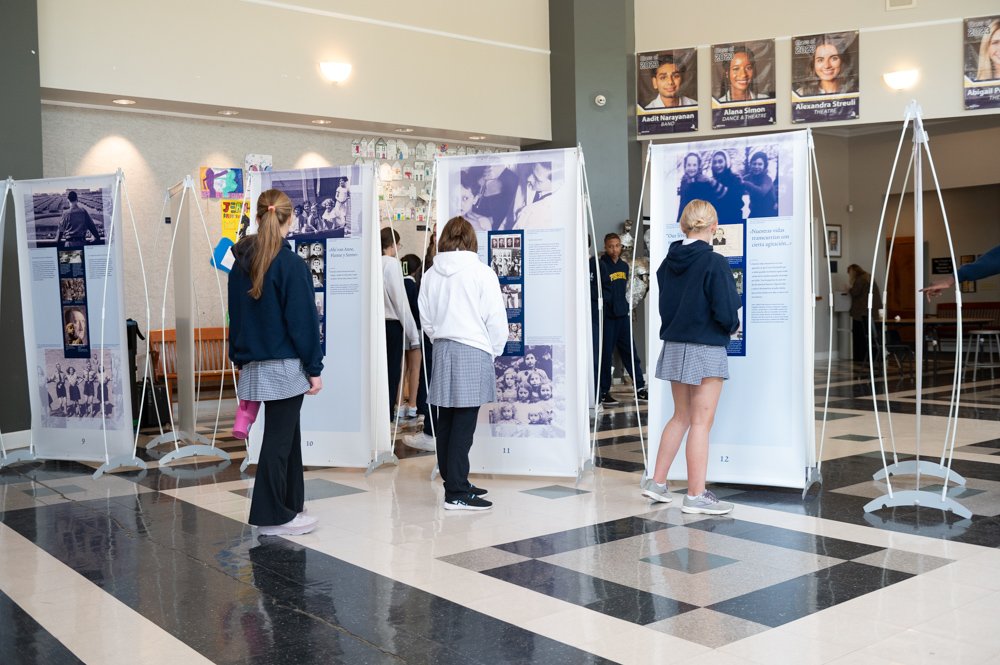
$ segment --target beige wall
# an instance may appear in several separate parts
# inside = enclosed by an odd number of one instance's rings
[[[161,212],[166,189],[191,174],[198,181],[198,169],[203,166],[224,167],[241,166],[247,152],[272,154],[275,169],[351,164],[350,152],[353,135],[330,131],[273,127],[219,120],[213,121],[139,113],[44,105],[42,115],[44,176],[53,177],[110,173],[121,167],[125,173],[127,190],[137,221],[153,309],[154,327],[159,327],[171,227],[163,223]],[[216,272],[209,264],[211,253],[194,208],[192,222],[194,280],[199,313],[198,326],[220,325]],[[126,210],[124,233],[126,315],[144,322],[145,316],[142,275]],[[221,237],[219,199],[197,199],[209,228],[212,247]],[[394,223],[400,232],[405,254],[416,250],[422,257],[423,232],[418,232],[414,220]],[[173,289],[168,289],[166,327],[173,328]],[[226,278],[219,272],[225,291]]]
[[[699,100],[705,100],[699,111],[700,136],[760,131],[760,128],[744,130],[711,130],[709,56],[708,45],[730,41],[776,38],[777,129],[800,128],[790,122],[791,55],[790,37],[836,31],[861,30],[860,63],[861,123],[900,121],[909,99],[919,100],[926,118],[986,114],[990,111],[964,112],[962,94],[962,18],[995,14],[999,10],[995,0],[965,0],[956,3],[943,0],[919,0],[917,8],[886,12],[883,0],[845,0],[835,3],[816,4],[795,0],[776,0],[739,10],[733,4],[714,2],[688,4],[679,12],[676,4],[659,0],[635,0],[636,51],[699,46]],[[880,77],[885,72],[919,67],[923,75],[915,88],[907,92],[893,92],[885,86]],[[826,124],[858,125],[860,120]]]
[[[44,88],[293,113],[543,140],[550,139],[548,27],[548,2],[513,0],[501,3],[383,0],[377,2],[302,0],[262,4],[252,0],[173,0],[164,3],[145,0],[39,0],[40,78]],[[318,61],[344,59],[355,66],[350,79],[339,86],[324,82],[319,76]],[[328,14],[314,14],[288,9],[292,6],[318,8]],[[329,15],[330,10],[366,19],[359,21]],[[400,25],[375,24],[370,21],[393,22]]]

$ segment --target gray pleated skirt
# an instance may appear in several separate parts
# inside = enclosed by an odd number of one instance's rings
[[[428,395],[428,402],[439,407],[453,408],[478,406],[496,401],[496,381],[492,357],[488,352],[448,339],[437,339],[433,345],[433,366]]]
[[[249,401],[267,401],[285,399],[303,394],[310,389],[309,379],[304,370],[301,360],[295,359],[276,359],[250,362],[241,367],[238,381],[237,394],[239,399]]]
[[[729,379],[727,347],[665,341],[658,358],[655,375],[658,379],[692,385],[701,385],[703,378],[717,377],[725,380]]]

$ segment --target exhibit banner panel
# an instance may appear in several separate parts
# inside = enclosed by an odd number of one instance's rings
[[[278,189],[289,195],[295,212],[287,239],[310,270],[319,322],[321,343],[324,354],[323,388],[319,394],[305,397],[301,414],[303,464],[307,466],[367,467],[375,458],[375,450],[389,448],[388,385],[384,339],[382,277],[373,167],[348,166],[288,171],[260,171],[260,190]],[[250,435],[250,453],[253,464],[258,459],[266,414],[266,405]]]
[[[17,231],[19,268],[31,413],[31,432],[37,458],[104,462],[108,457],[132,455],[133,443],[131,397],[124,314],[122,237],[118,201],[120,176],[114,174],[98,176],[16,181],[13,188]]]
[[[707,200],[716,207],[720,224],[712,242],[713,250],[727,257],[742,303],[739,328],[728,345],[730,379],[724,385],[711,436],[708,477],[710,481],[803,488],[808,451],[814,447],[813,346],[809,223],[807,209],[807,132],[651,146],[651,200],[650,266],[653,271],[666,257],[671,243],[684,237],[678,223],[681,210],[693,199]],[[660,432],[673,413],[670,383],[655,379],[650,382],[648,470],[656,459]],[[647,333],[649,358],[660,357],[659,287],[655,278],[650,285],[651,312]],[[687,476],[683,446],[670,471],[669,478],[678,479]]]
[[[472,472],[527,475],[576,476],[589,452],[587,379],[593,366],[589,353],[591,333],[586,244],[581,196],[581,157],[577,149],[440,158],[438,163],[437,214],[439,234],[447,220],[463,215],[477,231],[479,259],[491,266],[498,277],[507,310],[509,337],[504,353],[494,360],[498,402],[482,406],[470,459]]]

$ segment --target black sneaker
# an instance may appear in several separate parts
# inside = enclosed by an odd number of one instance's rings
[[[478,511],[487,510],[491,508],[493,504],[489,501],[481,498],[472,493],[464,497],[444,501],[444,510],[463,510]]]
[[[637,393],[638,400],[643,401],[648,401],[648,392],[645,387],[638,390]]]
[[[488,493],[488,490],[470,484],[470,493],[476,496],[482,496]]]
[[[605,395],[601,397],[600,404],[608,406],[616,406],[621,403],[609,394],[605,394]]]

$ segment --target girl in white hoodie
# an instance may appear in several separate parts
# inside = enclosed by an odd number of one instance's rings
[[[444,482],[446,510],[487,510],[493,504],[481,497],[487,492],[468,483],[469,457],[481,404],[496,402],[496,382],[492,360],[503,353],[508,337],[508,323],[502,294],[496,274],[478,258],[476,233],[471,224],[462,217],[455,217],[446,224],[438,240],[438,251],[432,268],[424,276],[418,300],[422,329],[433,343],[433,367],[428,402],[439,407],[440,416],[436,422],[438,468]]]

